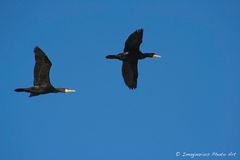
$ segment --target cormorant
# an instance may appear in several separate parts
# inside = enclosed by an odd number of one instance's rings
[[[14,90],[17,92],[28,92],[30,93],[29,97],[41,95],[41,94],[56,93],[60,92],[64,93],[71,92],[75,92],[75,90],[73,90],[65,88],[54,88],[51,83],[50,81],[49,74],[52,63],[51,62],[46,55],[39,47],[35,47],[34,49],[35,57],[34,76],[34,83],[33,81],[34,86],[33,87],[25,88],[18,88]]]
[[[105,57],[108,59],[117,59],[123,61],[122,66],[122,75],[125,83],[128,87],[129,89],[133,89],[137,88],[138,68],[138,60],[140,60],[148,57],[151,58],[155,58],[160,57],[158,54],[154,53],[142,53],[139,48],[142,42],[143,34],[143,29],[139,29],[132,33],[128,38],[125,43],[124,51],[125,52],[114,55],[109,55]]]

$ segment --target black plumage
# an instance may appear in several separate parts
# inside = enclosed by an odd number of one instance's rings
[[[154,53],[142,53],[140,50],[140,46],[142,42],[143,36],[143,29],[139,29],[132,33],[128,38],[125,43],[124,52],[116,55],[109,55],[105,57],[108,59],[117,59],[122,61],[122,74],[125,84],[129,87],[127,88],[133,89],[137,88],[138,70],[138,60],[140,60],[148,57],[151,58],[155,58],[160,57],[158,54]]]
[[[48,57],[47,56],[39,47],[35,47],[34,49],[35,57],[34,76],[33,87],[25,88],[18,88],[14,90],[17,92],[28,92],[30,93],[30,97],[35,96],[42,95],[40,94],[54,93],[63,92],[61,93],[71,92],[75,92],[75,90],[73,90],[65,88],[57,88],[53,87],[50,81],[49,75],[52,64]]]

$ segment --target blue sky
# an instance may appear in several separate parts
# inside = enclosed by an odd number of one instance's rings
[[[240,74],[239,69],[240,47],[239,42],[240,38],[240,5],[239,1],[208,0],[200,1],[183,0],[185,1],[172,0],[168,1],[152,0],[91,1],[87,0],[77,1],[70,0],[52,1],[2,0],[0,4],[1,27],[0,32],[0,60],[1,86],[0,129],[0,160],[80,160],[161,160],[187,159],[188,157],[176,157],[176,152],[200,153],[204,152],[238,152],[237,156],[231,159],[240,159],[240,145],[239,141],[240,129],[239,123],[240,101]],[[155,52],[161,55],[162,59],[145,59],[139,63],[138,89],[130,91],[125,85],[121,76],[121,62],[108,60],[104,58],[107,54],[118,53],[123,50],[124,43],[129,34],[140,28],[144,28],[144,38],[141,48],[142,52]],[[52,61],[51,80],[54,87],[65,87],[78,90],[75,94],[52,94],[30,98],[24,93],[14,93],[15,88],[32,86],[33,76],[34,57],[33,50],[35,46],[41,47]],[[219,159],[214,156],[208,159]]]

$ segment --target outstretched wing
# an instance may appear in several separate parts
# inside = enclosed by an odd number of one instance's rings
[[[52,64],[51,62],[46,55],[39,47],[35,47],[34,51],[35,55],[35,59],[34,76],[34,86],[51,86],[49,75],[50,69]]]
[[[139,48],[142,42],[143,34],[143,29],[138,29],[140,30],[137,30],[130,35],[126,41],[125,44],[124,52],[131,51],[139,51]]]
[[[137,84],[138,72],[137,61],[133,62],[123,61],[122,68],[122,74],[125,84],[129,87],[127,88],[133,89],[137,88]]]

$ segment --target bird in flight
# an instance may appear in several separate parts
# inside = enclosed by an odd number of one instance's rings
[[[49,60],[47,56],[39,47],[35,47],[34,49],[35,57],[34,76],[34,80],[33,84],[34,86],[27,88],[18,88],[14,90],[17,92],[28,92],[30,93],[29,97],[41,95],[43,94],[54,93],[63,92],[61,93],[75,92],[75,90],[73,90],[65,88],[57,88],[53,87],[50,81],[49,75],[50,69],[52,65],[51,61]]]
[[[109,55],[105,57],[108,59],[117,59],[122,61],[122,75],[125,83],[128,87],[130,89],[135,89],[137,88],[138,68],[138,60],[141,60],[148,57],[149,58],[156,58],[161,57],[161,56],[155,53],[142,53],[139,48],[142,42],[143,36],[143,29],[139,29],[132,33],[128,38],[125,43],[125,45],[123,53],[119,53],[115,55]]]

